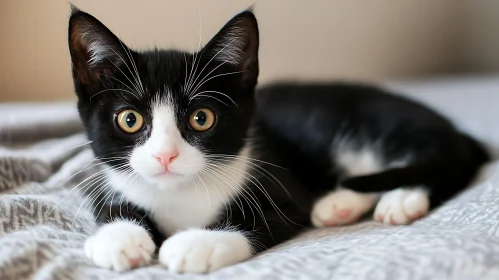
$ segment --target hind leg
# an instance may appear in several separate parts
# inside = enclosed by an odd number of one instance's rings
[[[319,199],[314,205],[311,218],[314,226],[319,227],[333,226],[350,224],[356,222],[365,214],[372,209],[379,198],[379,193],[361,193],[342,187],[338,187],[333,191]],[[333,161],[338,165],[340,173],[338,177],[353,177],[361,175],[376,173],[383,169],[380,159],[374,150],[366,148],[360,149],[341,149],[336,152]]]
[[[427,214],[430,208],[430,200],[428,192],[422,188],[400,188],[384,193],[376,206],[374,214],[374,219],[379,222],[395,225],[408,224],[422,217]]]
[[[346,189],[340,188],[322,197],[314,204],[311,216],[311,219],[314,226],[319,227],[337,226],[349,224],[357,222],[363,215],[373,208],[376,202],[379,198],[379,194],[370,194],[360,193]]]

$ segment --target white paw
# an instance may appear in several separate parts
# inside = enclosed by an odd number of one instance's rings
[[[346,189],[339,189],[321,198],[315,203],[312,211],[311,218],[313,225],[317,227],[323,227],[350,224],[359,220],[361,216],[371,209],[374,205],[378,197],[378,194],[367,194],[359,193]]]
[[[239,232],[223,231],[213,231],[198,229],[195,229],[177,233],[165,241],[162,245],[159,252],[159,262],[167,267],[171,272],[184,273],[204,273],[214,271],[224,267],[244,261],[251,257],[251,248],[248,240],[244,235]]]
[[[399,188],[388,192],[383,195],[376,207],[374,215],[375,220],[383,223],[396,225],[407,224],[427,214],[429,210],[429,198],[427,192],[421,189],[414,188],[412,189]]]
[[[148,233],[144,228],[130,221],[118,221],[102,226],[95,235],[88,238],[85,243],[84,248],[86,256],[92,260],[94,264],[100,267],[112,269],[119,271],[124,271],[147,264],[151,259],[151,255],[154,253],[155,245]]]

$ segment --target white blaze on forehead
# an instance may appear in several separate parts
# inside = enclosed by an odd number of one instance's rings
[[[181,135],[177,127],[177,123],[175,118],[174,109],[167,103],[161,103],[153,107],[152,114],[152,130],[151,135],[148,141],[148,146],[152,153],[156,154],[160,153],[169,152],[169,151],[179,149],[179,144],[183,142]]]
[[[205,163],[204,154],[196,147],[188,143],[182,136],[177,126],[177,121],[175,115],[175,109],[172,102],[166,102],[154,102],[151,107],[152,127],[151,134],[145,143],[141,143],[133,149],[130,159],[130,163],[135,172],[140,174],[151,183],[157,184],[160,188],[177,186],[189,180],[192,175],[200,171],[203,167]],[[174,176],[158,177],[157,175],[163,172],[166,168],[155,158],[161,154],[176,154],[175,159],[171,161],[167,169],[180,176]]]

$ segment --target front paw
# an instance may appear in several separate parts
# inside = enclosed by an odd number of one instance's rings
[[[148,233],[143,227],[129,221],[118,221],[113,223],[107,224],[101,227],[97,233],[86,240],[84,248],[87,257],[91,259],[95,265],[105,268],[113,269],[117,271],[125,271],[135,267],[142,266],[150,262],[152,253],[154,253],[155,245]]]
[[[214,231],[195,229],[177,233],[165,241],[162,245],[159,252],[159,262],[167,267],[170,271],[180,273],[205,273],[214,271],[224,267],[244,261],[251,257],[251,248],[248,240],[241,232],[221,231]]]

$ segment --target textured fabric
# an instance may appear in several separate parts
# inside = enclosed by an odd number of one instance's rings
[[[91,210],[84,206],[88,202],[79,190],[86,188],[84,180],[101,171],[88,147],[73,104],[34,105],[2,104],[0,110],[7,119],[0,126],[0,279],[65,279],[253,279],[495,279],[499,278],[499,161],[487,167],[475,185],[423,219],[408,226],[387,226],[368,221],[352,226],[314,230],[243,263],[226,268],[209,275],[172,275],[158,264],[124,273],[119,273],[95,267],[84,255],[83,244],[87,236],[96,230]],[[431,86],[413,85],[409,86],[391,85],[398,89],[403,88],[414,97],[428,102],[457,121],[463,129],[494,145],[498,143],[499,129],[493,116],[499,116],[499,94],[489,94],[490,83],[499,89],[499,80],[489,81],[469,82],[464,86],[438,83]],[[480,105],[486,106],[479,110],[473,109]],[[470,90],[474,95],[472,99],[469,95]]]

